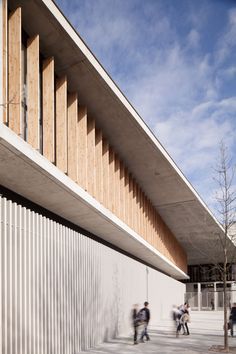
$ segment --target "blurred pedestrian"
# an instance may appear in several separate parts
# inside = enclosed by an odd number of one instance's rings
[[[148,309],[149,304],[146,300],[144,303],[144,307],[139,311],[138,315],[140,323],[144,325],[144,327],[141,333],[140,339],[141,340],[139,341],[144,343],[144,337],[146,337],[146,340],[149,341],[150,339],[150,338],[147,331],[148,326],[150,319],[150,312],[149,307]]]
[[[229,316],[230,324],[231,335],[233,338],[233,334],[234,326],[236,323],[236,303],[234,302],[230,312],[230,318]]]
[[[137,338],[138,332],[139,321],[138,314],[139,310],[138,312],[138,304],[134,304],[131,315],[132,319],[133,326],[134,332],[134,344],[138,344]]]

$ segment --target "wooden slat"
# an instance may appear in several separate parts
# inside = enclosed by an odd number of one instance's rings
[[[130,173],[129,176],[129,225],[132,229],[134,226],[134,216],[133,209],[134,211],[133,204],[133,179]]]
[[[117,154],[115,154],[115,177],[114,175],[115,179],[114,191],[115,195],[114,200],[115,209],[114,209],[116,216],[118,216],[120,219],[120,210],[121,206],[120,199],[120,162],[119,158]]]
[[[87,162],[88,160],[87,167],[87,182],[88,192],[93,196],[95,196],[95,191],[96,187],[95,180],[95,121],[92,117],[88,117],[87,124]]]
[[[140,233],[140,219],[141,215],[140,204],[140,188],[138,184],[137,185],[137,231],[139,235]]]
[[[59,169],[65,173],[67,173],[67,135],[67,80],[65,76],[56,79],[56,121],[55,119],[56,127],[56,164]]]
[[[130,206],[129,201],[129,174],[127,169],[126,166],[124,171],[125,173],[125,221],[128,226],[129,224],[129,204]]]
[[[43,61],[42,76],[42,114],[43,136],[43,154],[47,159],[53,163],[55,163],[55,112],[54,108],[55,104],[55,100],[54,77],[54,58],[48,58]]]
[[[2,96],[3,104],[3,122],[8,125],[8,44],[7,46],[8,40],[8,13],[7,0],[2,0],[2,22],[3,28],[2,26],[3,31],[2,34],[2,51],[3,49],[2,56],[3,63],[2,68],[3,72],[2,79],[2,88],[3,92]]]
[[[101,203],[103,203],[103,155],[102,133],[101,131],[102,130],[96,129],[95,132],[95,162],[96,170],[95,168],[96,180],[96,194],[95,196],[97,200]]]
[[[133,209],[132,213],[133,215],[132,219],[133,217],[133,228],[136,232],[137,228],[137,224],[136,220],[137,221],[136,204],[136,182],[133,177],[132,190],[132,197]]]
[[[141,212],[142,214],[141,205],[141,190],[139,186],[138,187],[138,199],[137,197],[138,205],[138,232],[140,236],[141,234],[141,214],[142,216]]]
[[[148,242],[151,243],[151,232],[150,217],[150,202],[148,199],[148,207],[147,205],[148,209]]]
[[[39,37],[38,35],[33,38],[27,39],[27,142],[31,145],[36,149],[39,149],[39,141],[40,143],[39,134]]]
[[[102,148],[103,150],[102,155],[103,173],[103,203],[106,208],[109,208],[109,190],[110,186],[109,179],[109,144],[107,140],[103,137]]]
[[[109,208],[113,213],[115,210],[115,158],[114,151],[110,146],[109,149]]]
[[[87,176],[87,108],[84,106],[79,106],[78,115],[78,168],[78,183],[83,189],[87,190],[87,184],[86,186]]]
[[[119,183],[120,191],[120,217],[123,222],[125,218],[125,171],[124,166],[122,162],[120,162],[120,170],[119,179],[120,179]]]
[[[144,239],[145,239],[144,225],[145,221],[144,214],[144,194],[142,191],[141,198],[141,234]]]
[[[21,48],[22,44],[21,39],[21,8],[17,8],[14,12],[10,14],[8,24],[8,88],[8,92],[9,114],[9,126],[16,134],[21,135],[22,133],[22,123],[21,121],[22,109],[21,105],[22,101],[22,63]]]
[[[76,93],[71,93],[69,94],[68,95],[68,111],[67,109],[68,118],[67,116],[68,122],[68,176],[76,182],[78,181],[78,135],[77,131],[78,125],[78,94]]]
[[[151,203],[151,212],[150,216],[151,228],[151,244],[154,245],[154,226],[153,221],[154,213],[154,209]]]
[[[144,206],[145,222],[144,228],[145,230],[145,238],[147,241],[148,237],[148,225],[147,214],[148,216],[147,207],[147,198],[145,195]]]

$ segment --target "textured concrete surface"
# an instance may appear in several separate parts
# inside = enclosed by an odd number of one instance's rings
[[[181,335],[176,339],[172,321],[164,321],[151,328],[149,332],[151,339],[149,342],[141,343],[137,345],[133,345],[132,336],[119,338],[115,339],[85,353],[101,354],[118,353],[124,354],[133,353],[145,353],[150,354],[154,353],[167,354],[179,353],[198,354],[214,353],[208,350],[213,346],[223,345],[223,312],[192,312],[191,317],[191,323],[189,323],[190,335],[188,336]],[[236,338],[229,337],[229,343],[230,347],[236,347]]]

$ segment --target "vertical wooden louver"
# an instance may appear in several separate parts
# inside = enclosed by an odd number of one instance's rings
[[[70,93],[68,96],[68,176],[76,182],[78,181],[78,145],[77,147],[78,141],[78,131],[77,133],[78,125],[78,97],[77,93]]]
[[[54,123],[55,117],[54,106],[55,98],[54,100],[55,95],[54,88],[54,58],[48,58],[43,61],[42,76],[42,112],[43,134],[43,154],[50,162],[55,163],[55,121]]]
[[[109,208],[114,214],[115,208],[115,190],[114,192],[115,184],[115,156],[114,151],[112,147],[109,147],[109,201],[108,199],[109,204]]]
[[[78,142],[77,140],[78,148],[78,183],[82,188],[87,189],[87,183],[86,185],[87,177],[87,108],[84,106],[79,106],[78,117]]]
[[[109,186],[110,188],[109,181],[109,145],[108,141],[104,138],[103,137],[102,146],[102,156],[103,174],[103,203],[106,208],[109,208]]]
[[[9,127],[18,135],[22,135],[22,124],[21,119],[22,111],[21,107],[22,103],[22,95],[23,91],[22,82],[22,63],[21,48],[22,44],[21,35],[21,8],[17,8],[14,12],[10,14],[8,24],[8,36],[9,34],[8,43],[8,92],[9,114]]]
[[[55,121],[56,129],[56,165],[59,169],[65,173],[67,173],[67,80],[65,76],[56,79],[56,117]]]
[[[95,121],[92,117],[88,117],[87,124],[87,173],[87,179],[86,183],[88,192],[93,196],[95,195],[95,190],[96,186],[95,179]]]
[[[27,133],[28,131],[27,138],[27,142],[31,145],[36,149],[39,149],[39,36],[34,36],[36,37],[28,39],[27,44]]]
[[[117,154],[115,154],[114,159],[115,160],[114,167],[114,204],[115,208],[114,209],[116,215],[120,218],[121,201],[120,198],[120,162],[119,158]]]
[[[103,155],[102,142],[102,134],[101,130],[97,129],[96,128],[95,135],[95,169],[96,177],[95,175],[96,187],[96,193],[95,195],[97,200],[103,203],[103,163],[102,159]]]
[[[125,221],[125,175],[124,166],[122,162],[120,162],[119,178],[120,182],[119,184],[120,194],[120,216],[121,220]]]

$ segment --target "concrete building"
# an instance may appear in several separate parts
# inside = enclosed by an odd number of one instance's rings
[[[185,290],[183,280],[188,278],[187,265],[207,263],[211,250],[208,245],[222,229],[204,203],[138,114],[54,3],[50,0],[0,0],[1,62],[0,77],[1,81],[0,90],[1,112],[0,123],[0,205],[1,239],[0,319],[1,323],[0,340],[1,353],[78,353],[116,335],[127,334],[130,329],[129,314],[133,303],[150,301],[152,312],[152,322],[168,317],[172,305],[183,301]]]

